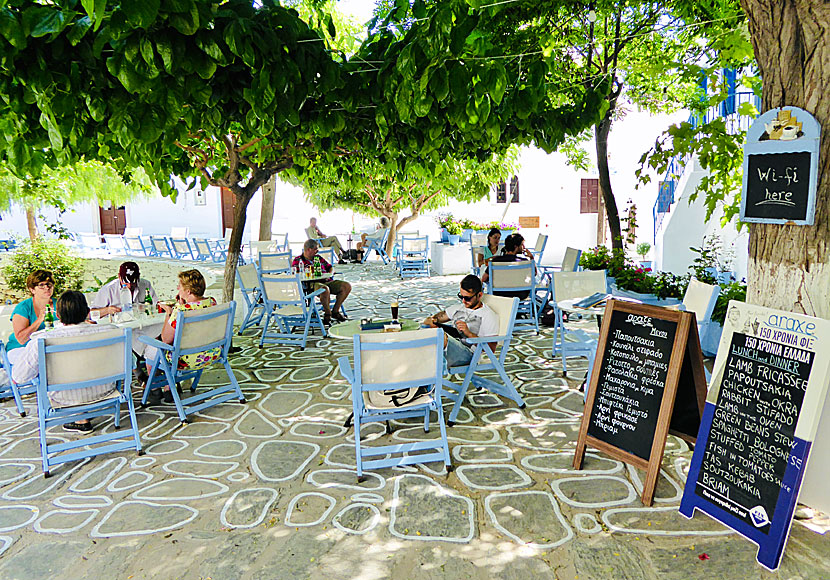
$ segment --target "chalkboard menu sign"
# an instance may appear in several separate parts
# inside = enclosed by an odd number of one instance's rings
[[[744,149],[743,182],[740,219],[746,222],[805,225],[812,225],[814,221],[818,166],[820,129],[818,122],[807,112],[794,107],[769,110],[757,118],[747,133],[747,142]]]
[[[777,568],[789,529],[801,480],[822,405],[815,403],[818,398],[823,402],[827,387],[826,364],[817,372],[816,353],[827,321],[740,303],[731,302],[719,350],[680,510],[681,514],[691,517],[695,508],[702,510],[759,544],[758,561],[770,569]]]
[[[706,391],[702,359],[694,314],[609,299],[606,310],[577,447],[574,466],[580,469],[587,444],[648,471],[642,497],[645,505],[651,505],[667,433],[676,428],[679,436],[693,442],[700,423]]]

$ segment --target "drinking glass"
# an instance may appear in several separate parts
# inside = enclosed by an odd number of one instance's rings
[[[90,320],[95,323],[96,323],[100,320],[101,314],[99,310],[91,310],[90,313]]]
[[[398,319],[399,305],[398,300],[394,300],[396,301],[391,302],[391,307],[392,319],[395,321],[399,320]]]

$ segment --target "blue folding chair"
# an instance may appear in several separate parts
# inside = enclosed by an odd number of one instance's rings
[[[567,358],[572,357],[585,357],[588,361],[588,379],[590,377],[598,343],[598,334],[579,329],[566,330],[563,318],[563,313],[559,306],[559,302],[566,300],[572,300],[606,292],[606,270],[601,270],[576,272],[554,272],[552,281],[555,320],[554,327],[552,357],[561,356],[563,372],[567,376]]]
[[[142,398],[142,407],[146,404],[150,391],[167,385],[170,389],[180,420],[184,423],[188,422],[187,416],[236,398],[241,404],[246,401],[228,361],[228,350],[231,345],[236,302],[232,302],[201,309],[178,312],[173,345],[145,336],[140,336],[138,340],[158,349],[157,355],[150,363],[150,372]],[[182,399],[175,386],[182,381],[192,379],[190,391],[194,394],[204,370],[215,363],[221,364],[227,373],[229,384],[213,388],[201,393]],[[220,349],[219,356],[205,366],[179,368],[180,358],[187,355],[206,352],[216,348]]]
[[[490,261],[489,266],[489,276],[487,282],[487,294],[515,297],[520,294],[517,316],[516,325],[523,325],[532,326],[538,334],[539,330],[538,321],[538,308],[535,265],[535,261],[498,262]]]
[[[213,245],[211,249],[214,263],[224,263],[227,261],[228,245],[228,241],[225,239],[218,239],[216,240],[209,240]],[[240,251],[240,264],[244,263]]]
[[[192,249],[195,250],[195,260],[207,262],[205,261],[213,260],[213,253],[209,241],[205,238],[192,238]]]
[[[145,244],[141,235],[125,235],[124,238],[127,254],[134,255],[146,256],[150,254],[149,249]]]
[[[290,252],[266,253],[261,251],[257,263],[257,269],[260,275],[265,274],[269,275],[291,273],[292,256]]]
[[[127,254],[127,249],[123,236],[116,234],[105,234],[103,235],[106,247],[109,253],[114,254]]]
[[[499,335],[467,339],[467,342],[474,346],[473,355],[468,365],[447,368],[449,374],[465,374],[461,385],[446,381],[445,386],[451,387],[456,393],[445,392],[445,396],[455,402],[448,421],[450,427],[454,424],[471,382],[495,394],[512,400],[521,408],[527,406],[507,374],[504,367],[507,354],[513,334],[519,302],[518,298],[483,295],[482,302],[494,311],[499,319]],[[477,372],[495,370],[502,382],[500,383],[480,377],[473,378]],[[500,343],[499,354],[497,358],[489,343]]]
[[[150,242],[149,255],[157,257],[168,257],[172,258],[174,257],[172,248],[167,237],[165,236],[150,236]]]
[[[246,309],[246,313],[242,323],[239,328],[238,333],[241,336],[245,330],[249,328],[260,324],[265,314],[263,301],[262,301],[258,274],[255,264],[246,264],[237,268],[236,272],[239,289],[245,302]]]
[[[428,252],[429,254],[429,243],[428,236],[420,237],[402,237],[397,257],[399,274],[401,278],[426,276],[430,277]]]
[[[14,399],[17,410],[21,417],[26,417],[26,412],[21,397],[36,392],[36,387],[32,381],[20,384],[16,383],[12,378],[12,369],[8,359],[7,352],[4,344],[0,340],[0,362],[6,375],[6,379],[3,384],[0,384],[0,397],[4,398],[11,397]]]
[[[381,228],[373,234],[367,235],[366,244],[363,249],[364,251],[362,263],[366,262],[370,254],[373,250],[380,256],[383,261],[384,265],[388,263],[389,259],[385,248],[389,232],[389,228]]]
[[[443,331],[439,329],[423,329],[390,334],[354,334],[353,343],[354,368],[350,366],[348,357],[338,358],[340,374],[351,384],[355,431],[354,436],[358,479],[362,478],[364,470],[441,461],[449,472],[451,468],[446,428],[444,424],[442,402],[444,379]],[[425,432],[429,430],[430,412],[436,412],[441,438],[392,445],[370,446],[361,440],[361,427],[367,423],[423,416]]]
[[[272,235],[272,240],[276,242],[275,247],[276,250],[282,252],[289,252],[290,248],[288,239],[288,235],[287,233],[283,235],[283,239],[281,243],[279,241],[280,235]]]
[[[142,451],[130,388],[132,366],[131,329],[113,329],[85,335],[37,338],[39,373],[36,380],[41,453],[44,476],[49,478],[51,466],[112,452],[134,449],[141,455]],[[113,415],[116,431],[62,443],[48,443],[46,431],[49,427],[106,415]],[[50,393],[65,392],[115,383],[115,392],[102,400],[70,406],[55,406],[49,397]],[[131,428],[120,429],[121,404],[126,404]]]
[[[319,327],[324,338],[327,334],[314,298],[325,292],[323,287],[307,295],[303,290],[300,275],[285,275],[281,276],[262,274],[260,278],[260,289],[266,315],[259,346],[262,349],[265,343],[272,343],[299,346],[301,350],[305,348],[312,323]],[[302,327],[302,335],[292,332],[295,327]],[[278,331],[269,330],[272,323],[276,323]]]
[[[193,251],[189,240],[185,237],[181,238],[169,238],[170,250],[174,258],[179,259],[186,259],[190,260],[194,259]]]
[[[581,250],[569,247],[567,247],[562,262],[560,266],[545,266],[541,265],[541,261],[537,259],[538,268],[539,274],[537,284],[537,295],[538,313],[540,317],[542,312],[553,298],[553,287],[552,274],[555,272],[574,272],[580,270],[579,263],[581,255]]]
[[[317,254],[324,259],[331,265],[335,265],[339,262],[332,247],[325,248],[319,245]]]

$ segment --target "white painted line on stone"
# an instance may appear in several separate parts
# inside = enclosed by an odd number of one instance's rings
[[[279,494],[275,489],[262,487],[258,488],[249,488],[237,491],[226,501],[220,514],[220,521],[223,526],[240,529],[252,528],[258,525],[263,521],[267,514],[269,509],[278,498]],[[233,524],[228,521],[226,516],[229,509],[240,494],[253,492],[257,491],[265,491],[269,493],[271,497],[264,503],[261,511],[253,523],[245,524]]]
[[[322,523],[328,516],[336,505],[336,499],[328,495],[318,492],[305,492],[299,494],[292,499],[288,506],[285,518],[285,525],[291,527],[307,527],[316,525]],[[329,505],[324,511],[320,518],[312,522],[304,523],[291,522],[291,517],[298,502],[305,497],[312,497],[310,496],[320,497],[329,501]]]
[[[681,500],[683,492],[683,490],[661,467],[660,472],[669,483],[671,484],[675,491],[674,495],[671,497],[665,498],[657,497],[655,494],[654,501],[656,503],[673,503]],[[637,471],[633,466],[627,464],[627,469],[634,486],[638,493],[642,493],[643,489],[643,484]]]
[[[676,458],[673,465],[678,478],[684,486],[686,482],[689,468],[690,466],[690,458],[681,456]]]
[[[359,503],[381,503],[384,501],[384,497],[379,494],[368,492],[361,493],[356,493],[351,496],[351,501]]]
[[[623,470],[624,466],[622,462],[598,455],[587,451],[586,455],[598,459],[612,463],[612,467],[608,469],[586,469],[576,470],[572,468],[549,468],[532,465],[533,459],[556,455],[560,455],[567,458],[572,462],[573,452],[566,452],[564,453],[552,453],[536,454],[523,457],[520,461],[522,466],[533,471],[553,473],[568,473],[588,475],[609,475],[617,473]]]
[[[34,448],[39,450],[39,437],[28,437],[17,441],[16,441],[7,447],[4,446],[0,452],[0,458],[4,459],[11,454],[14,449],[19,446],[25,446],[25,442],[30,441],[35,442]],[[39,453],[35,456],[31,457],[8,457],[15,461],[32,461],[39,462],[43,459]],[[56,441],[62,443],[68,442],[67,438],[49,434],[47,437],[47,441],[51,440],[52,444]]]
[[[507,462],[511,461],[513,457],[513,453],[511,449],[504,445],[487,445],[465,444],[458,444],[453,449],[453,457],[458,461],[469,463],[484,463]],[[496,449],[504,453],[504,458],[487,458],[479,459],[462,457],[462,452],[468,449],[477,450]]]
[[[286,397],[289,393],[278,391],[273,391],[257,404],[265,413],[274,418],[281,418],[293,416],[302,408],[308,404],[312,399],[312,394],[308,392],[296,391],[292,396],[302,396],[304,400],[290,408],[278,413],[273,412],[266,408],[266,403],[273,397],[277,399]]]
[[[86,508],[101,508],[111,506],[114,501],[107,496],[99,495],[65,495],[57,497],[52,503],[56,506],[69,509]]]
[[[39,514],[39,508],[35,506],[23,504],[25,505],[0,506],[0,511],[7,510],[14,510],[18,511],[23,510],[29,510],[31,513],[31,517],[22,523],[8,526],[0,526],[0,532],[6,532],[21,528],[29,524],[37,518]],[[1,521],[4,518],[0,518]]]
[[[89,457],[70,468],[66,468],[68,463],[57,466],[57,469],[66,469],[63,473],[58,474],[53,471],[50,485],[39,491],[33,494],[23,495],[15,495],[15,492],[23,488],[31,483],[36,479],[42,477],[41,475],[36,475],[19,483],[2,494],[1,498],[13,501],[23,501],[32,499],[43,495],[58,487],[74,473],[89,463]]]
[[[356,470],[348,469],[323,469],[310,472],[306,477],[306,481],[319,488],[332,488],[360,490],[381,490],[385,485],[385,479],[375,473],[364,471],[363,476],[368,479],[361,484],[357,483],[358,474]],[[319,476],[326,474],[332,474],[335,473],[345,473],[354,477],[355,485],[335,482],[320,483],[316,481]],[[366,485],[370,478],[376,479],[378,482],[377,486]]]
[[[0,556],[2,556],[5,551],[9,549],[16,539],[10,536],[0,536]]]
[[[347,533],[355,535],[363,535],[375,528],[380,520],[381,515],[379,509],[373,505],[365,503],[354,503],[348,506],[347,506],[337,513],[332,520],[333,526]],[[362,530],[357,530],[352,528],[348,528],[342,525],[339,521],[346,512],[358,509],[365,509],[372,512],[372,518],[368,526]]]
[[[223,462],[213,461],[191,460],[174,460],[163,465],[162,469],[168,473],[185,476],[201,478],[213,478],[220,477],[234,470],[239,466],[239,462]],[[199,474],[183,471],[180,466],[189,464],[210,465],[216,466],[216,470],[209,473]]]
[[[657,530],[650,527],[641,529],[637,528],[625,528],[612,523],[610,519],[614,514],[623,513],[639,513],[646,514],[655,512],[672,511],[677,512],[679,506],[664,506],[652,508],[615,508],[604,511],[601,516],[603,521],[610,530],[618,532],[644,534],[663,536],[680,536],[687,535],[698,536],[716,536],[734,534],[733,530],[727,529],[715,531],[697,530]],[[686,522],[685,518],[681,518],[678,511],[678,520]]]
[[[286,481],[295,478],[311,461],[320,451],[320,446],[316,444],[312,443],[296,441],[267,441],[260,444],[253,452],[250,460],[251,464],[251,468],[258,477],[264,481],[273,482]],[[265,476],[257,463],[259,455],[264,447],[268,445],[284,445],[287,444],[295,444],[303,446],[307,446],[313,448],[314,452],[309,454],[308,458],[301,463],[293,473],[287,476],[279,478],[273,478]]]
[[[60,534],[66,534],[78,531],[92,521],[98,514],[100,510],[98,509],[71,510],[65,509],[57,509],[46,513],[34,523],[34,530],[41,533]],[[43,521],[52,516],[58,514],[67,514],[71,515],[89,513],[89,516],[85,518],[82,522],[70,528],[56,528],[43,526]]]
[[[89,535],[94,538],[115,537],[122,537],[154,534],[172,530],[183,526],[193,521],[199,514],[198,510],[189,506],[181,504],[159,504],[146,501],[125,501],[118,504],[104,516],[104,517],[93,529]],[[125,505],[141,504],[153,507],[177,507],[191,512],[189,517],[181,521],[162,528],[139,530],[133,530],[125,532],[114,532],[107,534],[101,534],[100,529],[103,525],[116,511]]]
[[[475,506],[472,500],[438,484],[429,477],[417,474],[396,476],[395,481],[392,503],[392,508],[390,513],[389,530],[392,535],[401,539],[405,539],[427,541],[445,541],[455,543],[467,543],[472,540],[474,533],[474,512]],[[439,494],[447,497],[451,497],[460,500],[467,505],[467,510],[468,524],[470,532],[467,536],[454,538],[434,536],[412,535],[400,533],[395,528],[397,517],[397,508],[400,504],[400,489],[401,481],[405,478],[417,478],[425,481],[438,490]]]
[[[163,438],[184,426],[181,422],[178,416],[170,416],[159,424],[141,435],[144,440],[158,440]]]
[[[179,501],[205,499],[223,494],[229,490],[228,486],[217,481],[192,477],[179,477],[175,478],[159,481],[133,493],[131,497],[136,500],[157,501]],[[172,483],[181,482],[183,481],[190,481],[199,482],[200,485],[208,484],[215,487],[214,491],[203,492],[197,495],[186,495],[162,497],[158,496],[147,495],[151,490]]]
[[[148,457],[139,457],[133,460],[130,464],[130,468],[137,469],[141,468],[148,467],[156,462],[156,458],[152,457]]]
[[[13,462],[8,463],[4,463],[0,465],[0,469],[7,467],[16,466],[27,468],[28,470],[15,476],[9,477],[5,479],[0,479],[0,486],[4,486],[10,483],[17,481],[26,477],[32,473],[36,469],[35,465],[27,463]]]
[[[247,480],[250,476],[250,474],[245,472],[235,472],[227,476],[227,479],[232,482],[241,482]]]
[[[126,473],[116,479],[107,486],[106,490],[110,492],[119,492],[134,488],[145,484],[152,480],[154,476],[148,472],[137,470]],[[123,482],[131,478],[136,481],[125,484]]]
[[[191,444],[187,441],[181,440],[168,440],[156,443],[150,446],[146,449],[146,453],[150,455],[164,455],[176,453],[186,448]],[[166,447],[174,447],[173,449],[160,451],[158,450]]]
[[[186,424],[183,429],[171,435],[175,439],[206,439],[218,436],[226,431],[231,427],[230,423],[222,423],[214,421],[207,421],[203,422]],[[209,425],[212,426],[216,426],[215,431],[212,432],[207,429],[202,429],[206,432],[203,434],[198,434],[198,429]]]
[[[194,450],[193,455],[210,459],[228,459],[237,457],[245,453],[249,445],[244,441],[232,439],[223,439],[202,444],[201,446]],[[218,455],[209,453],[204,449],[216,446],[223,443],[228,443],[239,446],[239,450],[229,455]]]
[[[259,439],[271,439],[282,434],[282,429],[275,424],[274,422],[267,418],[257,409],[250,409],[234,424],[233,429],[234,432],[243,437],[247,437]],[[261,434],[243,433],[239,427],[250,417],[256,417],[265,424],[273,429],[272,433]]]
[[[553,495],[547,492],[539,491],[521,491],[517,492],[513,492],[490,494],[485,499],[485,511],[490,517],[492,523],[498,530],[518,543],[536,549],[550,549],[561,545],[570,540],[574,537],[574,533],[567,521],[563,516]],[[522,495],[541,495],[545,497],[550,501],[552,510],[563,527],[566,531],[566,536],[554,542],[544,543],[530,542],[526,542],[502,526],[499,522],[497,516],[491,508],[491,504],[494,498],[513,496],[520,496]]]
[[[289,433],[293,435],[318,439],[340,438],[348,431],[346,427],[334,423],[306,422],[302,422],[292,424]],[[307,427],[311,429],[312,433],[298,433],[297,431],[303,427]],[[315,428],[317,432],[314,432]]]
[[[578,513],[574,515],[573,521],[574,525],[578,532],[588,534],[593,534],[602,531],[602,527],[593,515],[588,513]]]
[[[533,482],[532,478],[515,466],[511,464],[476,464],[472,465],[463,465],[458,467],[455,471],[459,479],[468,487],[472,489],[495,491],[514,489],[531,485]],[[467,472],[484,471],[493,471],[500,470],[505,471],[509,471],[519,476],[522,481],[501,485],[480,485],[475,483],[468,478]]]
[[[126,457],[118,457],[105,460],[100,466],[96,467],[84,475],[69,487],[69,491],[80,493],[85,493],[98,490],[106,485],[118,471],[126,465],[127,461]],[[84,487],[83,483],[100,472],[106,473],[100,482],[88,487]]]
[[[587,508],[605,508],[622,505],[629,503],[637,498],[637,494],[632,484],[623,478],[612,476],[587,476],[583,477],[573,477],[557,479],[550,482],[551,487],[554,493],[559,500],[573,507],[586,509]],[[599,502],[578,502],[568,497],[565,493],[561,491],[561,484],[574,481],[581,482],[599,480],[609,480],[622,483],[628,492],[626,497],[622,499]]]

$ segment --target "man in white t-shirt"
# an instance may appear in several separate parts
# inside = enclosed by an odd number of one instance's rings
[[[434,327],[444,324],[445,333],[445,359],[448,367],[462,366],[468,364],[472,357],[472,347],[466,339],[482,336],[497,336],[499,329],[499,319],[495,312],[482,302],[482,282],[476,275],[467,275],[461,282],[458,297],[461,303],[452,305],[443,311],[425,319],[424,324],[430,327]],[[489,343],[492,349],[496,349],[496,343]]]

